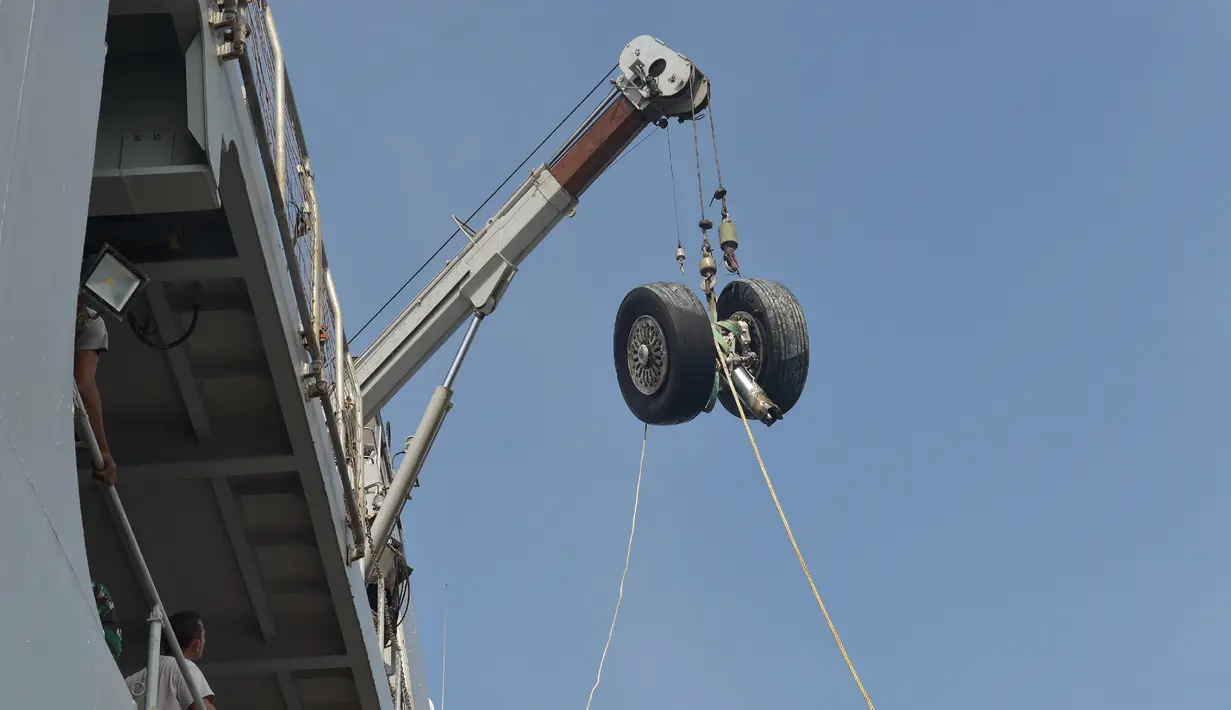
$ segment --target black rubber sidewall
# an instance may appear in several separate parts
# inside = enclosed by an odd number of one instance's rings
[[[627,406],[639,420],[652,425],[679,424],[693,419],[702,411],[712,392],[715,360],[709,321],[699,300],[688,288],[678,284],[655,284],[656,287],[670,287],[676,302],[669,301],[653,288],[646,286],[637,287],[627,294],[617,312],[613,336],[613,357],[620,391]],[[666,379],[658,391],[651,395],[642,394],[633,383],[627,363],[627,342],[633,323],[644,314],[653,317],[663,330],[668,356]]]
[[[802,310],[797,301],[786,287],[776,282],[758,279],[740,279],[729,282],[720,294],[717,303],[718,320],[724,320],[741,311],[755,319],[760,329],[762,358],[760,370],[756,379],[766,394],[785,414],[798,402],[806,381],[810,352]],[[723,386],[720,390],[719,399],[724,408],[734,416],[740,415],[723,374]],[[789,343],[788,338],[795,338],[797,342]]]

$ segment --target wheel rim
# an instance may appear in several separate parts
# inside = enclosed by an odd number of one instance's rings
[[[659,323],[652,316],[642,315],[635,320],[630,330],[627,347],[627,356],[630,378],[638,391],[647,396],[655,394],[665,382],[668,364],[668,356],[665,336]]]

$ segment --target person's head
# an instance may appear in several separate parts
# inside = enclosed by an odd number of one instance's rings
[[[182,611],[170,616],[170,625],[176,639],[186,659],[195,661],[202,657],[205,644],[205,630],[200,616],[194,611]],[[169,655],[170,651],[164,639],[163,646],[163,651]]]

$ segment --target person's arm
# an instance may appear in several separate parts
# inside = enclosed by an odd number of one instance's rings
[[[97,352],[92,350],[77,350],[74,354],[74,377],[93,431],[103,456],[103,468],[95,471],[95,477],[108,486],[114,485],[116,476],[116,466],[111,456],[104,429],[101,399],[95,376],[99,357]]]
[[[206,710],[216,710],[213,700],[215,696],[209,695],[202,698],[202,699],[206,706]],[[189,706],[189,710],[200,710],[194,702]]]

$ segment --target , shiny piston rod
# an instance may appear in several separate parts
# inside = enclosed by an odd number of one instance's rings
[[[717,328],[725,348],[724,359],[731,376],[734,393],[740,400],[749,414],[769,427],[782,418],[782,410],[772,400],[758,383],[755,375],[761,367],[761,355],[755,351],[752,336],[752,327],[745,316],[736,316],[731,319],[719,322]],[[728,384],[723,378],[719,386]],[[723,375],[719,364],[719,375]]]
[[[755,379],[743,365],[737,365],[731,368],[731,374],[736,393],[752,415],[768,426],[781,419],[782,414],[780,408],[775,405],[757,383]]]

